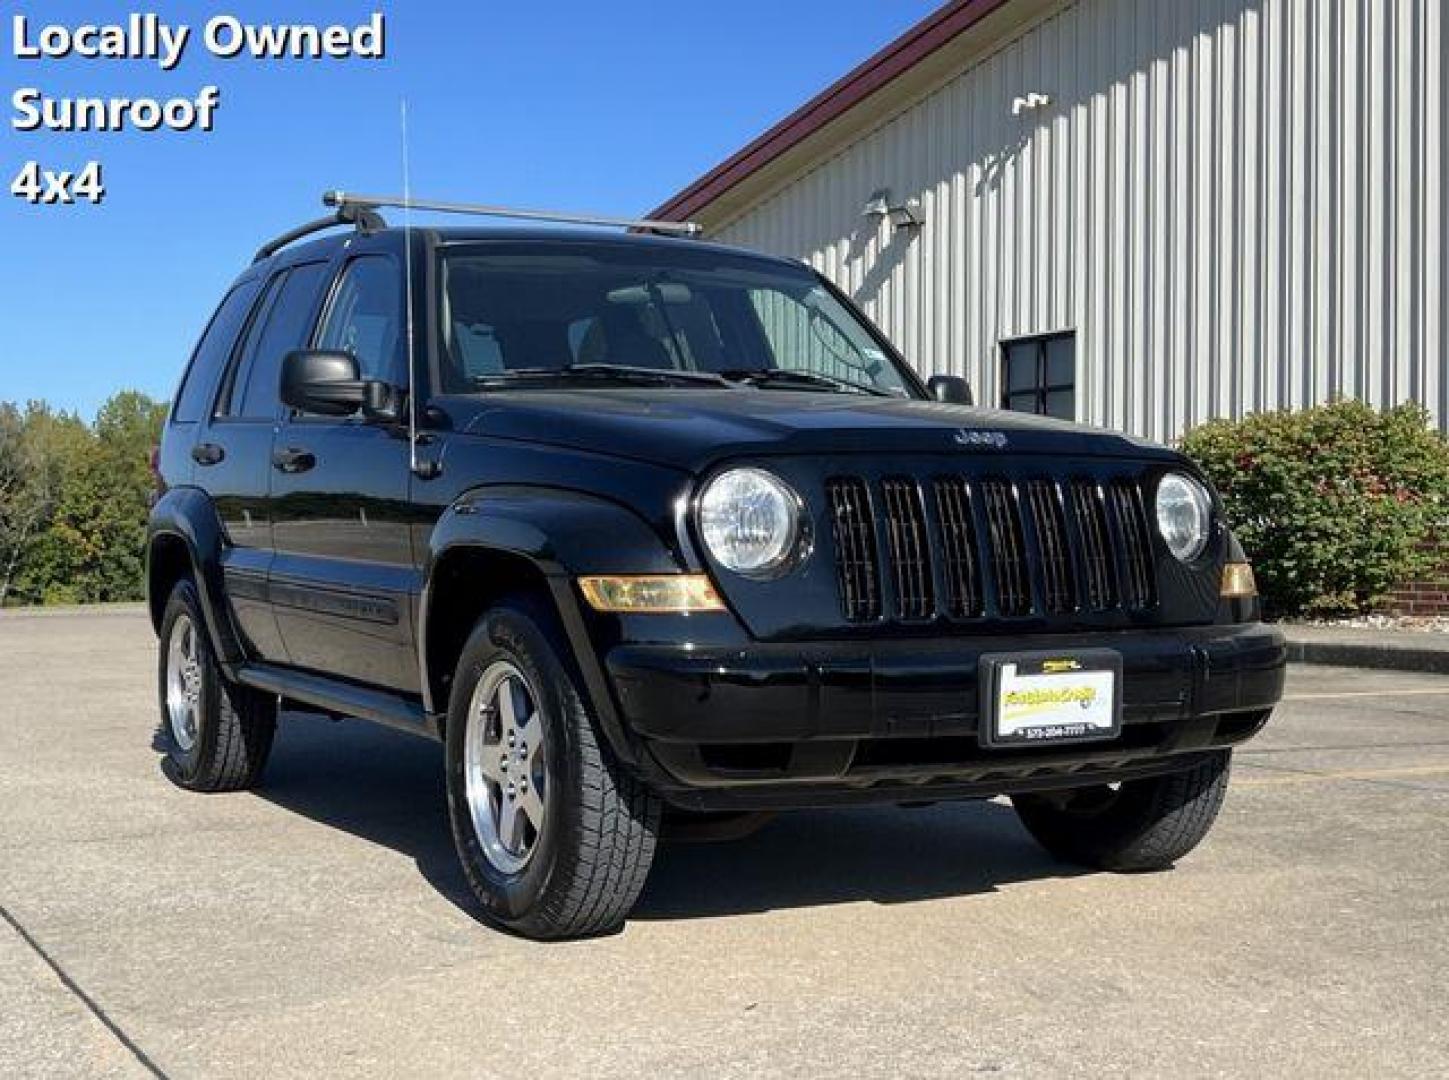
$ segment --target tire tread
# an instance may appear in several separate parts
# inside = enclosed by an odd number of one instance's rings
[[[570,690],[571,711],[575,712],[580,754],[581,788],[578,858],[563,869],[562,879],[551,886],[528,929],[540,936],[588,936],[607,932],[622,924],[644,886],[653,858],[660,814],[659,801],[643,785],[607,760],[591,722]]]

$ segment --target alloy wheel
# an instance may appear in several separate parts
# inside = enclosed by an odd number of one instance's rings
[[[166,708],[172,735],[178,747],[184,752],[190,752],[196,742],[199,726],[202,674],[196,626],[189,615],[181,614],[173,622],[167,646]]]
[[[548,781],[547,754],[540,700],[521,670],[509,660],[497,660],[486,669],[473,692],[469,706],[464,743],[465,796],[476,837],[488,861],[503,874],[515,874],[523,870],[536,849],[545,823]]]

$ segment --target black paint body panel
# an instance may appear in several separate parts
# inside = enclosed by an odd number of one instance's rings
[[[1253,734],[1282,692],[1283,640],[1259,623],[1256,602],[1218,600],[1222,565],[1242,553],[1219,522],[1204,555],[1189,567],[1175,561],[1154,532],[1151,558],[1158,591],[1151,607],[1008,617],[988,605],[980,617],[851,622],[842,611],[824,484],[845,473],[875,485],[895,477],[1109,482],[1126,476],[1147,491],[1166,468],[1198,471],[1177,453],[1135,439],[1033,416],[932,402],[911,375],[919,400],[752,388],[609,386],[437,394],[436,253],[450,242],[564,245],[578,240],[554,231],[418,230],[329,237],[286,250],[246,271],[263,279],[300,261],[325,261],[334,280],[347,260],[374,252],[398,258],[410,241],[418,274],[408,303],[417,326],[418,445],[409,447],[406,423],[300,418],[280,408],[271,420],[168,423],[158,462],[165,490],[152,512],[151,540],[183,543],[220,657],[234,678],[310,705],[437,735],[450,673],[430,626],[441,601],[433,587],[456,560],[487,552],[525,561],[545,585],[593,713],[619,760],[677,803],[692,806],[785,806],[860,800],[980,795],[1160,772]],[[976,662],[981,653],[1110,647],[1124,658],[1125,731],[1112,744],[987,752],[976,743]],[[704,481],[734,463],[769,468],[795,487],[807,510],[810,553],[777,581],[751,581],[712,563],[696,533],[692,503]],[[728,604],[728,612],[693,616],[614,616],[588,610],[575,585],[580,574],[708,572]],[[588,234],[588,242],[677,246],[681,240]],[[202,444],[221,447],[221,459],[203,464]],[[496,596],[512,582],[474,582]]]
[[[1236,743],[1282,696],[1287,651],[1280,631],[1257,623],[1232,626],[1064,635],[988,636],[908,642],[757,644],[747,649],[690,648],[664,645],[621,645],[610,651],[607,662],[628,726],[646,739],[650,758],[660,766],[655,785],[688,804],[690,788],[771,788],[798,782],[850,790],[885,780],[931,785],[991,772],[993,765],[1020,760],[1113,761],[1198,751]],[[1109,649],[1123,659],[1123,735],[1109,742],[1058,749],[988,749],[980,746],[979,661],[983,655],[1045,650],[1067,657],[1084,650]],[[779,759],[756,758],[759,768],[709,764],[708,750],[751,746],[816,745],[828,753]],[[892,771],[877,767],[852,772],[866,746],[902,747]],[[955,757],[911,759],[909,751],[931,743],[955,749]]]

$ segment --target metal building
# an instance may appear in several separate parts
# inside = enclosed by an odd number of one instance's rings
[[[698,219],[716,239],[807,259],[858,300],[921,372],[964,374],[981,402],[1037,409],[1166,441],[1203,420],[1354,396],[1380,406],[1414,399],[1449,426],[1449,219],[1445,150],[1449,143],[1449,14],[1440,0],[953,0],[655,212],[665,217]]]

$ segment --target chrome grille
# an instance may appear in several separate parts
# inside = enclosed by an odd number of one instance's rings
[[[1075,609],[1075,584],[1070,549],[1068,545],[1065,517],[1056,484],[1050,481],[1032,481],[1028,487],[1029,508],[1035,524],[1040,561],[1043,601],[1048,612],[1062,615]]]
[[[983,614],[983,602],[970,488],[963,477],[939,478],[935,484],[936,509],[941,535],[942,560],[946,590],[946,615],[959,619],[978,617]]]
[[[1135,483],[1120,480],[1112,482],[1110,490],[1121,541],[1120,548],[1124,569],[1122,588],[1124,602],[1127,607],[1144,608],[1152,606],[1155,601],[1155,581],[1152,568],[1151,537],[1139,487]]]
[[[857,477],[830,480],[826,486],[836,553],[837,568],[843,612],[847,620],[859,622],[877,619],[882,615],[877,552],[868,490],[865,482]]]
[[[1071,485],[1071,495],[1083,560],[1086,603],[1093,610],[1106,610],[1116,605],[1116,595],[1106,512],[1099,487],[1094,481],[1078,480]]]
[[[1031,584],[1017,491],[1013,484],[1000,480],[986,480],[981,486],[988,528],[990,565],[997,592],[997,606],[999,613],[1005,616],[1018,616],[1030,613],[1032,606]]]
[[[888,538],[888,560],[895,592],[895,609],[898,617],[907,621],[930,618],[935,612],[933,580],[924,509],[918,485],[913,479],[885,479],[881,484]]]
[[[847,621],[859,623],[887,618],[920,622],[937,617],[960,621],[989,617],[1064,616],[1079,611],[1141,610],[1157,603],[1152,534],[1138,480],[1122,478],[1108,480],[986,477],[944,474],[924,483],[917,478],[894,476],[872,481],[859,476],[833,477],[826,486],[842,612]]]

